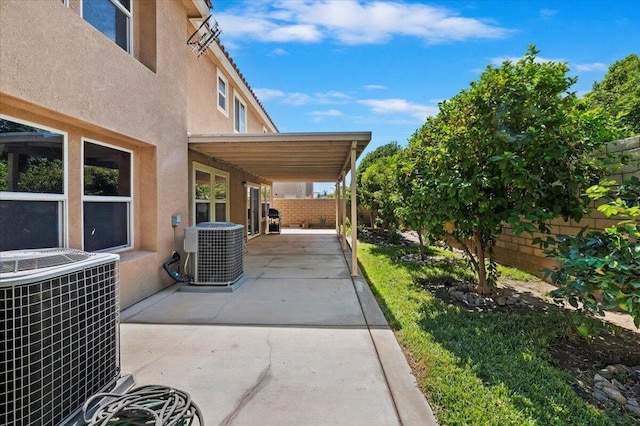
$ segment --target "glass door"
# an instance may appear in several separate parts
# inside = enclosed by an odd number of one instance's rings
[[[248,185],[247,188],[247,233],[248,239],[260,235],[260,187]]]

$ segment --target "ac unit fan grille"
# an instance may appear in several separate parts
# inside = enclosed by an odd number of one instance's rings
[[[0,390],[0,425],[57,425],[79,408],[91,396],[99,392],[116,380],[120,373],[118,324],[119,320],[117,262],[111,262],[83,269],[79,268],[69,273],[33,283],[0,287],[0,341],[5,344],[0,349],[0,382],[3,386]]]
[[[199,283],[220,284],[224,285],[232,283],[241,277],[243,273],[243,227],[236,227],[239,229],[199,229],[198,236],[198,245],[196,277],[195,282]]]

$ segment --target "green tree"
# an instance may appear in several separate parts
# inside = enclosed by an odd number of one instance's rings
[[[63,161],[56,159],[51,159],[43,157],[29,157],[25,169],[19,173],[18,182],[18,189],[20,192],[41,193],[63,193],[64,175]]]
[[[396,186],[395,190],[396,208],[395,213],[405,224],[418,233],[421,259],[426,259],[425,243],[435,237],[442,235],[443,231],[442,224],[447,218],[440,206],[433,201],[438,199],[437,184],[438,176],[433,175],[434,170],[429,163],[429,158],[422,147],[429,147],[431,143],[424,138],[428,136],[418,130],[410,140],[409,145],[399,157],[396,169]]]
[[[507,61],[498,67],[488,66],[479,79],[450,100],[441,103],[438,117],[430,118],[414,137],[412,144],[421,146],[430,178],[424,183],[434,186],[426,192],[440,209],[435,218],[461,245],[478,277],[478,292],[488,293],[498,277],[493,250],[496,239],[506,224],[511,224],[515,233],[539,231],[548,234],[547,220],[557,216],[579,220],[587,209],[583,190],[598,181],[604,172],[604,163],[591,155],[603,145],[600,116],[581,113],[576,107],[577,99],[568,91],[576,80],[567,76],[567,64],[554,62],[537,63],[536,56],[539,52],[531,45],[524,57],[515,63]]]
[[[594,83],[592,90],[583,100],[587,108],[606,112],[611,118],[615,126],[624,133],[620,137],[640,134],[640,56],[634,53],[612,64],[602,81]]]
[[[394,200],[394,196],[395,184],[393,171],[396,163],[396,156],[387,156],[379,158],[365,169],[361,176],[361,184],[360,188],[361,200],[362,205],[372,212],[373,225],[377,217],[381,219],[383,227],[390,229],[394,232],[397,225],[394,212],[396,206]]]
[[[591,199],[606,201],[597,208],[608,217],[616,217],[620,219],[619,223],[602,231],[593,230],[588,232],[584,229],[575,236],[561,236],[540,243],[548,248],[545,253],[562,263],[553,271],[547,269],[546,273],[559,288],[551,293],[557,301],[568,300],[571,305],[577,308],[580,302],[586,311],[603,314],[603,310],[617,307],[631,315],[636,326],[640,328],[640,179],[633,177],[624,181],[619,185],[614,181],[607,181],[586,190]],[[589,330],[583,325],[578,330],[587,334]]]
[[[401,147],[394,141],[377,148],[373,151],[365,155],[359,163],[356,169],[356,180],[358,191],[358,203],[368,210],[370,214],[371,225],[374,226],[376,218],[380,213],[378,210],[379,204],[376,197],[375,192],[380,190],[381,186],[387,184],[383,182],[385,171],[380,169],[381,165],[376,166],[376,172],[369,172],[366,183],[362,181],[366,171],[377,162],[392,157],[401,151]],[[391,173],[387,170],[386,174],[390,178]],[[379,179],[373,175],[380,175]]]

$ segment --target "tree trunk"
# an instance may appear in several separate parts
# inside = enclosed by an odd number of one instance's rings
[[[487,283],[487,277],[485,259],[485,254],[484,245],[479,231],[475,231],[474,234],[475,249],[476,255],[478,262],[478,282],[477,293],[481,295],[486,295],[490,293],[491,289]]]
[[[422,260],[426,260],[426,256],[423,238],[422,236],[422,232],[420,230],[416,233],[418,233],[419,242],[420,250],[420,259]]]

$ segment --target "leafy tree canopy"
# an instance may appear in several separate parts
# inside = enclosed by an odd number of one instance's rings
[[[391,157],[400,152],[402,149],[396,141],[393,141],[381,146],[366,154],[360,161],[356,169],[356,179],[359,186],[361,182],[362,175],[367,168],[381,158],[387,157]]]
[[[439,115],[430,118],[410,141],[410,148],[420,154],[414,175],[422,179],[423,193],[431,199],[420,200],[420,204],[430,203],[431,227],[436,222],[462,244],[472,265],[478,274],[480,292],[486,292],[496,279],[493,252],[494,241],[508,222],[516,232],[533,231],[549,232],[545,221],[559,215],[579,220],[585,212],[584,189],[598,181],[604,170],[604,163],[590,155],[608,140],[609,135],[604,131],[602,117],[597,114],[586,114],[577,108],[577,99],[569,90],[576,80],[567,76],[567,64],[554,62],[537,63],[536,56],[540,51],[531,45],[524,57],[515,63],[505,62],[500,67],[488,66],[479,79],[448,101],[441,103]],[[489,270],[483,260],[489,258]]]
[[[612,64],[602,81],[594,83],[592,91],[585,97],[584,101],[588,108],[596,109],[600,108],[610,115],[617,127],[623,132],[623,136],[640,135],[640,56],[634,53]]]

